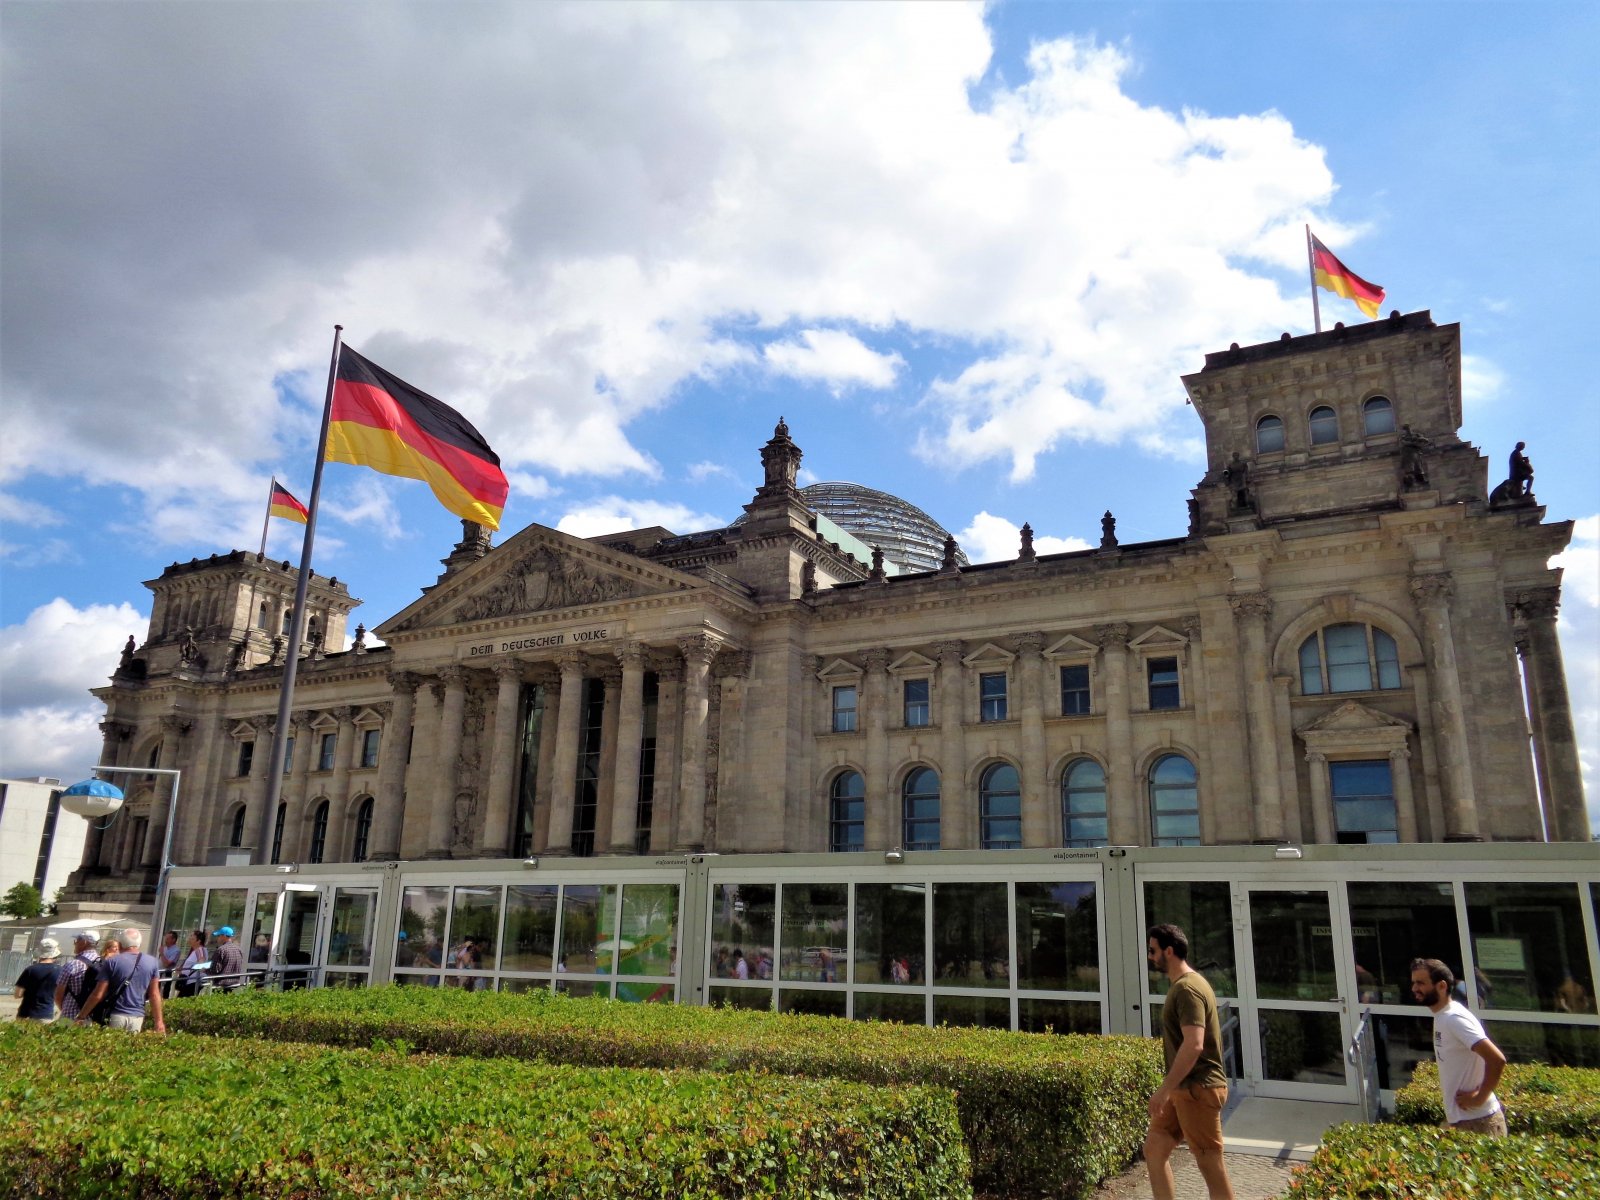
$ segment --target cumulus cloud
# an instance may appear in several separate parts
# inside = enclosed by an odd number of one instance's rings
[[[1020,526],[1002,517],[983,511],[975,516],[967,528],[955,534],[959,544],[972,563],[1005,561],[1016,558],[1020,547]],[[1034,547],[1037,554],[1062,553],[1090,548],[1090,543],[1080,538],[1040,535],[1035,532]]]
[[[723,527],[728,522],[711,514],[698,513],[683,505],[646,500],[630,500],[609,495],[570,510],[557,521],[555,529],[582,539],[635,529],[660,526],[681,534]]]
[[[881,389],[892,386],[905,361],[898,353],[885,354],[874,351],[852,334],[837,329],[809,329],[801,332],[798,338],[768,344],[763,351],[763,358],[768,368],[777,374],[824,383],[837,393],[852,384]]]
[[[1507,380],[1505,373],[1497,364],[1479,355],[1463,354],[1461,362],[1462,394],[1464,408],[1476,411],[1484,407],[1491,406],[1503,396]]]
[[[59,597],[33,610],[22,623],[0,628],[0,678],[5,682],[0,697],[0,775],[23,776],[79,771],[99,760],[98,722],[103,718],[103,707],[87,693],[90,688],[106,685],[127,635],[142,636],[149,619],[128,604],[93,605],[80,609]]]
[[[709,461],[703,461],[688,465],[686,474],[692,482],[701,483],[709,479],[718,477],[730,479],[738,479],[737,473],[725,465]]]

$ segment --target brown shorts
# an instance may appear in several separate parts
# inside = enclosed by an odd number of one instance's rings
[[[1492,1137],[1508,1137],[1508,1129],[1503,1109],[1480,1118],[1470,1119],[1450,1124],[1449,1127],[1459,1131],[1482,1133]]]
[[[1176,1141],[1187,1141],[1193,1151],[1223,1150],[1222,1113],[1228,1094],[1227,1086],[1211,1087],[1189,1086],[1177,1089],[1173,1094],[1172,1102],[1150,1121],[1150,1129],[1164,1133]]]

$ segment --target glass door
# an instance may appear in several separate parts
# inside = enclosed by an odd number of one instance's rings
[[[1241,1018],[1246,1072],[1258,1095],[1344,1103],[1356,1101],[1354,1070],[1346,1063],[1345,1050],[1352,1033],[1350,1009],[1356,998],[1347,923],[1338,894],[1330,887],[1294,887],[1246,884],[1241,888],[1245,932]]]
[[[315,983],[315,965],[318,961],[319,922],[322,912],[322,889],[314,885],[287,884],[279,912],[279,934],[274,949],[284,990],[303,988]]]

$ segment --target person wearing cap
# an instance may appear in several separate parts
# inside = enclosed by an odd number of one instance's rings
[[[73,939],[74,956],[62,965],[57,982],[55,1001],[63,1020],[71,1020],[76,1018],[96,982],[96,966],[101,958],[97,948],[101,936],[97,929],[78,930]]]
[[[243,952],[235,940],[235,932],[232,926],[224,925],[217,929],[214,934],[215,942],[211,954],[211,977],[223,992],[232,992],[239,990],[245,983],[245,961]]]
[[[60,944],[53,938],[45,937],[40,941],[33,963],[23,970],[14,987],[14,994],[20,1001],[16,1020],[54,1021],[56,1013],[54,996],[60,969]]]
[[[79,1024],[88,1022],[103,1004],[110,1007],[107,1023],[110,1028],[137,1033],[143,1028],[146,1001],[150,1005],[155,1031],[165,1034],[159,968],[158,960],[142,951],[142,931],[128,927],[117,936],[122,951],[114,956],[106,956],[99,965],[99,978],[77,1019]]]

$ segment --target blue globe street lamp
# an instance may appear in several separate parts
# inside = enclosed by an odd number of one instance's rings
[[[95,778],[71,785],[61,793],[60,806],[68,812],[91,820],[114,815],[121,807],[125,798],[122,790],[109,782]]]
[[[110,765],[98,765],[92,769],[101,774],[125,774],[168,777],[171,781],[171,791],[166,816],[155,901],[152,914],[152,930],[156,920],[161,918],[169,876],[173,864],[170,857],[177,811],[181,770],[152,767],[122,767]],[[122,807],[125,799],[123,790],[101,778],[90,778],[70,786],[61,793],[61,807],[72,813],[93,821],[99,818],[107,818],[101,828],[107,828]]]

